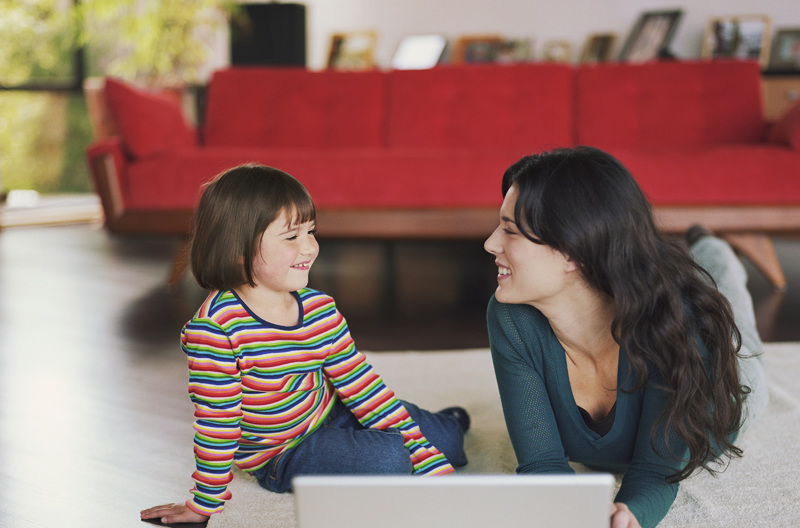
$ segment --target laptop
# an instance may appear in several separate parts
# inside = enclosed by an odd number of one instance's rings
[[[454,475],[435,477],[413,476],[298,476],[293,481],[297,528],[441,528],[456,527],[461,528],[514,527],[607,528],[615,481],[611,474],[594,474],[568,475]]]

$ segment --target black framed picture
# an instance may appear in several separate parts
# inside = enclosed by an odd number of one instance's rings
[[[682,10],[668,10],[664,11],[652,11],[643,13],[638,19],[620,52],[619,60],[626,62],[645,62],[671,56],[668,49],[682,15]]]
[[[776,32],[772,46],[769,65],[769,69],[776,71],[800,72],[800,28],[792,28],[790,29],[781,29]]]

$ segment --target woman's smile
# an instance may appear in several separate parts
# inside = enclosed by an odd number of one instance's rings
[[[503,265],[498,262],[496,262],[496,264],[498,268],[498,275],[497,277],[498,281],[504,280],[510,277],[511,273],[511,269]]]

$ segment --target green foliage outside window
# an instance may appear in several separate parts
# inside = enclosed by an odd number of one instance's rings
[[[84,157],[85,147],[91,139],[85,105],[79,85],[71,12],[72,2],[67,0],[0,0],[0,85],[7,87],[33,87],[37,90],[0,90],[0,185],[4,191],[15,189],[32,189],[43,193],[88,192],[92,190]]]
[[[0,86],[38,88],[34,91],[18,90],[0,91],[0,190],[31,189],[46,193],[69,192],[92,192],[84,151],[92,139],[85,103],[79,87],[81,81],[76,50],[83,46],[87,75],[111,75],[152,84],[190,83],[199,81],[200,70],[208,56],[208,43],[227,23],[226,16],[235,10],[233,0],[41,0],[0,0]]]
[[[84,154],[86,147],[91,140],[91,131],[86,112],[85,101],[82,92],[9,91],[0,93],[0,181],[4,190],[21,189],[31,189],[44,193],[86,193],[92,190]]]
[[[12,86],[45,80],[55,85],[75,83],[75,76],[72,20],[69,9],[72,3],[64,0],[0,0],[0,85]]]
[[[89,54],[90,74],[112,75],[128,79],[134,79],[150,84],[196,83],[200,81],[200,70],[207,60],[209,53],[209,44],[228,23],[227,15],[235,11],[234,0],[80,0],[74,11],[74,22],[78,32],[78,42],[87,47]]]

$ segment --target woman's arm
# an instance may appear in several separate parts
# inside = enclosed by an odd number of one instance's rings
[[[504,305],[492,298],[487,313],[490,346],[499,390],[507,427],[518,462],[517,473],[572,473],[561,439],[545,381],[542,350],[532,351],[534,347],[544,347],[539,331],[545,326],[549,328],[544,317],[539,314],[540,320],[527,307]],[[521,320],[516,317],[526,311],[532,317]]]
[[[331,350],[323,366],[326,375],[334,386],[342,401],[353,413],[363,426],[378,429],[396,428],[403,434],[406,448],[409,450],[415,474],[443,474],[453,472],[453,468],[442,453],[425,438],[420,429],[391,390],[387,388],[382,379],[367,362],[365,357],[355,347],[344,318],[336,311],[338,321],[337,330],[331,346]]]
[[[623,477],[622,484],[614,501],[625,503],[643,527],[656,526],[668,512],[676,497],[679,487],[677,483],[670,484],[665,480],[668,476],[678,471],[683,465],[681,461],[674,458],[668,447],[668,443],[675,455],[679,457],[685,457],[687,453],[686,445],[679,441],[676,434],[670,430],[669,440],[665,439],[663,426],[657,428],[651,443],[651,434],[661,411],[668,402],[668,395],[659,389],[657,376],[652,375],[644,388],[642,404],[633,457],[629,466]]]
[[[629,509],[626,504],[617,502],[612,505],[611,516],[611,528],[641,528],[640,524],[634,515]]]

